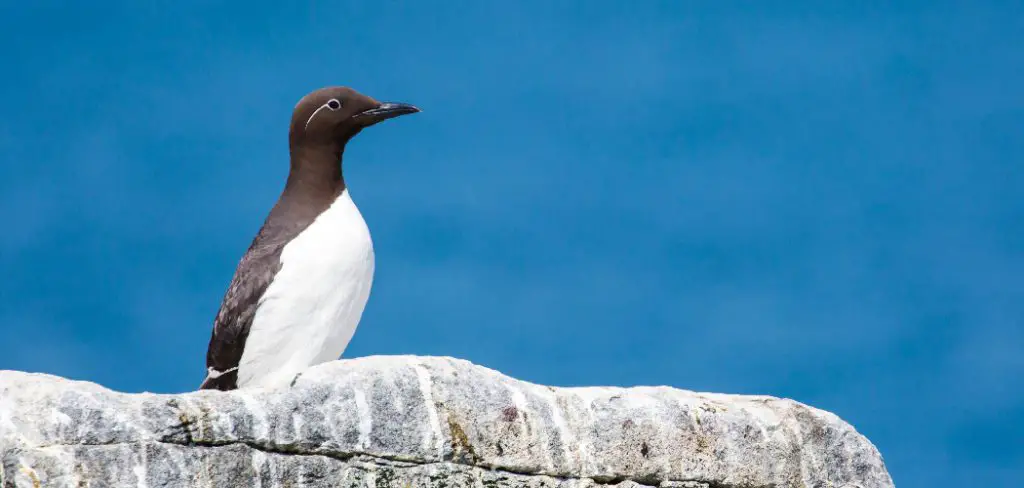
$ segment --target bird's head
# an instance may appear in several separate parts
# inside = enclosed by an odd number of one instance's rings
[[[303,97],[295,107],[291,121],[290,134],[292,143],[301,143],[310,145],[339,144],[343,145],[362,129],[394,117],[419,112],[418,108],[408,104],[392,102],[381,102],[347,87],[327,87],[315,91]]]

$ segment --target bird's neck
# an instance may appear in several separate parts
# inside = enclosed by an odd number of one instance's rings
[[[342,172],[342,159],[345,145],[337,144],[323,144],[321,145],[299,145],[291,148],[291,166],[283,196],[302,195],[304,199],[324,200],[330,202],[344,191],[345,184]]]
[[[291,152],[291,168],[284,190],[265,222],[260,234],[295,236],[313,222],[319,215],[330,207],[345,190],[345,184],[342,176],[341,161],[344,145],[336,147],[330,146],[293,146]]]

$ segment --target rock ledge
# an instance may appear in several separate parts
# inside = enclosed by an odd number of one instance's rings
[[[340,360],[311,368],[286,389],[165,395],[116,393],[94,384],[42,375],[0,370],[0,487],[338,487],[589,487],[606,485],[702,488],[885,488],[894,486],[876,448],[837,416],[793,401],[769,397],[697,393],[665,387],[607,388],[554,388],[522,382],[465,361],[448,358],[397,356]]]

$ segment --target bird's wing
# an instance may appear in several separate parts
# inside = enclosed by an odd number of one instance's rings
[[[281,267],[280,258],[282,250],[288,239],[284,238],[268,240],[263,237],[267,234],[261,230],[240,262],[225,295],[220,309],[215,319],[207,354],[207,364],[208,374],[199,389],[231,390],[237,388],[237,370],[256,310],[265,291]]]

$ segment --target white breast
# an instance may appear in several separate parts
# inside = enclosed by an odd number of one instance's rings
[[[369,230],[346,189],[315,221],[282,249],[281,268],[263,295],[253,321],[238,369],[238,388],[287,386],[301,372],[310,366],[339,358],[351,339],[360,319],[369,295],[374,272],[374,255]]]

